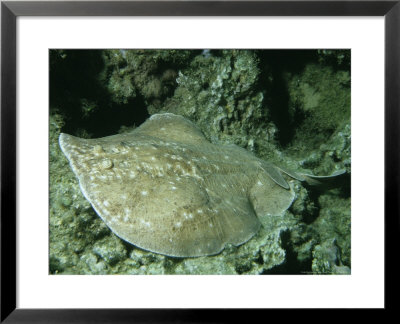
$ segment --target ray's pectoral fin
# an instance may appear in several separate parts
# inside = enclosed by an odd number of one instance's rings
[[[258,178],[259,178],[255,185],[251,188],[249,197],[253,207],[258,217],[261,218],[269,215],[278,216],[283,214],[290,206],[295,198],[295,194],[292,188],[289,185],[289,189],[284,188],[281,186],[276,184],[268,175],[261,173]]]

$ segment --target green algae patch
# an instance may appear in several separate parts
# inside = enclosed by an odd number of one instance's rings
[[[338,129],[342,128],[344,124],[349,123],[350,117],[350,71],[334,71],[332,67],[314,64],[306,65],[304,72],[291,76],[288,82],[288,88],[290,96],[289,109],[292,115],[297,117],[298,123],[293,140],[291,144],[293,151],[299,152],[298,147],[318,148],[322,144],[326,143],[327,139]]]

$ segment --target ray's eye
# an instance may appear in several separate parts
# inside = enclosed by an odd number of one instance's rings
[[[107,170],[112,168],[114,164],[113,163],[110,159],[106,159],[102,160],[100,164],[100,168],[104,170]]]

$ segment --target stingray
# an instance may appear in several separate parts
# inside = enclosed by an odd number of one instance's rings
[[[327,177],[300,174],[274,165],[258,158],[246,150],[235,145],[217,145],[209,142],[195,124],[181,116],[168,113],[154,115],[132,132],[94,139],[84,139],[61,133],[59,139],[59,144],[79,182],[82,193],[109,228],[120,238],[142,249],[165,255],[179,257],[195,257],[219,254],[227,244],[240,245],[252,238],[261,226],[260,217],[281,215],[289,208],[295,197],[292,182],[285,179],[294,179],[315,184],[343,173],[343,170]]]

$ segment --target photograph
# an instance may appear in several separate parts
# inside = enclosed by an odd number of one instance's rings
[[[70,49],[50,48],[49,53],[49,275],[351,275],[351,49],[232,49],[228,48],[194,49]]]
[[[1,268],[2,278],[0,322],[108,323],[155,322],[234,322],[241,312],[248,318],[271,310],[326,309],[397,309],[392,295],[397,277],[391,262],[399,232],[399,170],[400,0],[390,1],[277,1],[273,0],[159,1],[25,1],[9,0],[1,2],[1,187]]]

